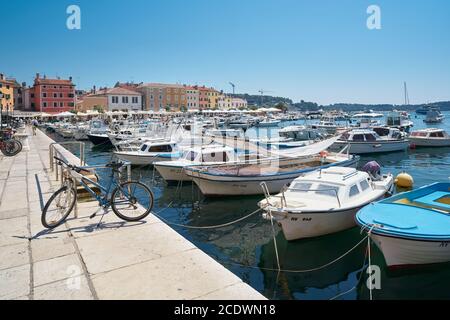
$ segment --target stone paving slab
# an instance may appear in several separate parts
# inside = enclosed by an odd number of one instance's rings
[[[149,216],[145,222],[128,223],[121,220],[111,212],[104,216],[100,228],[96,228],[102,213],[93,219],[88,217],[98,209],[96,202],[79,203],[77,219],[72,214],[66,223],[51,231],[44,229],[41,223],[41,205],[35,182],[35,174],[38,174],[45,202],[59,185],[52,172],[42,170],[48,167],[48,145],[54,141],[38,130],[37,136],[30,137],[30,150],[11,158],[0,157],[0,299],[76,300],[81,299],[265,299],[264,297],[153,215]],[[66,158],[73,163],[79,163],[79,159],[65,149],[59,147]]]

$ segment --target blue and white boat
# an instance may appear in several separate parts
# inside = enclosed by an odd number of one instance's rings
[[[114,151],[114,155],[122,161],[129,162],[133,165],[153,165],[154,162],[171,161],[177,159],[181,157],[182,153],[177,143],[173,141],[145,141],[138,150],[124,151],[118,150]]]
[[[416,190],[400,194],[362,208],[356,215],[356,222],[366,230],[371,238],[382,252],[389,267],[441,263],[450,261],[450,183],[435,183]]]

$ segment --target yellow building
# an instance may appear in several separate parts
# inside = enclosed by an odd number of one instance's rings
[[[216,90],[211,88],[211,89],[208,93],[211,109],[218,109],[219,107],[219,102],[221,95],[221,93],[220,92]]]
[[[9,80],[8,81],[4,75],[5,74],[0,74],[0,93],[2,94],[0,102],[2,111],[5,112],[12,112],[14,109],[14,91],[15,81]]]

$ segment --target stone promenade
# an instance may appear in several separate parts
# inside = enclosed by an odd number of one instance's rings
[[[74,218],[73,212],[65,224],[48,233],[40,222],[41,208],[35,180],[35,173],[39,176],[45,202],[59,185],[49,167],[49,146],[53,141],[38,130],[37,135],[29,138],[30,149],[12,158],[0,156],[0,299],[189,299],[266,299],[224,267],[151,214],[145,222],[126,223],[117,218],[112,212],[104,217],[102,228],[95,228],[100,216],[90,220],[89,216],[97,210],[97,202],[87,202],[78,204],[78,219]],[[66,158],[78,165],[79,159],[60,147]]]

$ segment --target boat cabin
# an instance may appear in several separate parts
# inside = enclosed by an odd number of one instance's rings
[[[192,162],[201,163],[211,163],[230,162],[237,161],[238,157],[234,149],[230,147],[224,146],[208,146],[206,147],[197,147],[191,148],[187,150],[183,153],[182,159]]]
[[[380,140],[382,140],[381,137],[374,131],[369,129],[361,130],[353,130],[352,131],[343,133],[339,139],[341,141],[362,142],[372,142]]]
[[[301,201],[308,199],[312,201],[324,201],[337,204],[340,207],[346,203],[356,201],[362,197],[369,196],[374,189],[371,178],[368,173],[351,168],[345,167],[333,167],[308,173],[294,180],[287,189],[285,195],[289,206],[293,205],[290,201],[297,199]]]
[[[410,137],[423,138],[443,138],[448,139],[450,138],[449,134],[442,129],[432,128],[428,128],[430,129],[424,129],[412,132]]]
[[[141,152],[156,153],[169,153],[174,152],[176,151],[176,147],[175,143],[169,142],[159,142],[155,143],[145,143],[141,146],[140,150]]]

